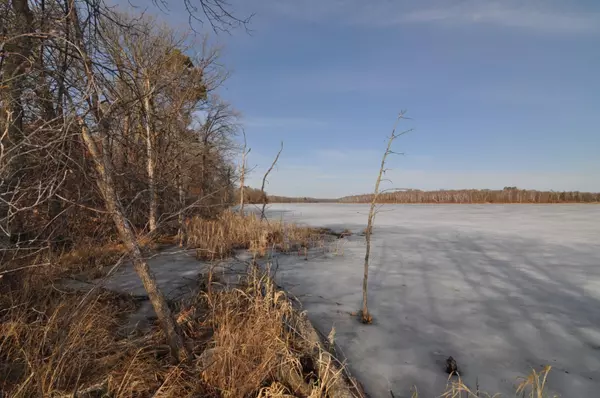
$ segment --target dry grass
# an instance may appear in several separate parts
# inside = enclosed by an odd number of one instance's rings
[[[324,244],[325,236],[329,234],[326,230],[304,227],[272,220],[268,222],[260,220],[258,216],[254,214],[244,216],[228,211],[214,219],[208,220],[197,217],[190,220],[187,229],[187,245],[197,249],[198,258],[209,260],[221,259],[230,256],[237,249],[247,249],[260,256],[264,256],[268,250],[273,249],[286,252],[303,251],[304,249]]]
[[[546,381],[551,368],[550,366],[546,366],[541,370],[537,372],[534,368],[527,377],[523,377],[516,390],[515,396],[523,398],[556,398],[556,396],[550,396],[546,391]],[[448,382],[446,390],[438,397],[443,398],[501,398],[501,394],[492,394],[480,391],[477,385],[475,391],[464,384],[460,377],[450,376]],[[411,396],[413,398],[419,398],[418,390],[415,388]],[[392,397],[395,396],[391,392]]]
[[[60,254],[51,260],[49,266],[45,268],[45,272],[51,277],[62,276],[72,276],[77,273],[80,276],[84,276],[88,279],[94,279],[104,276],[108,267],[113,265],[126,254],[127,250],[125,246],[119,242],[108,242],[99,245],[92,242],[86,242],[81,244],[73,250]],[[175,238],[162,236],[147,236],[137,239],[143,252],[148,252],[153,251],[162,246],[175,244]]]
[[[114,242],[103,245],[84,244],[80,246],[76,249],[61,255],[51,265],[47,272],[54,274],[61,273],[65,275],[70,275],[82,273],[86,274],[91,278],[96,278],[102,275],[103,268],[107,266],[115,263],[122,257],[126,250],[123,244]]]
[[[314,370],[303,366],[301,359],[307,355],[307,346],[289,327],[295,317],[294,309],[284,292],[276,290],[271,280],[264,276],[260,276],[255,269],[245,289],[236,289],[215,294],[209,299],[210,317],[214,332],[209,356],[205,360],[206,369],[202,373],[202,379],[208,384],[217,388],[223,397],[241,397],[259,395],[266,397],[284,396],[288,394],[304,396],[324,396],[314,393],[321,392],[316,375],[312,384],[304,381]]]
[[[59,291],[38,274],[20,275],[19,287],[3,285],[0,305],[0,391],[11,397],[96,397],[283,397],[287,396],[326,397],[329,383],[334,381],[330,374],[320,378],[312,361],[307,361],[311,346],[294,331],[296,314],[284,292],[276,290],[271,280],[254,268],[240,288],[212,293],[202,293],[186,303],[177,304],[177,320],[195,357],[190,363],[172,364],[159,327],[154,327],[145,335],[123,335],[120,331],[126,316],[136,310],[136,302],[130,297],[102,291],[92,293]]]
[[[527,377],[523,378],[517,389],[516,393],[522,397],[533,398],[549,398],[545,391],[546,383],[548,375],[551,369],[551,366],[547,365],[539,372],[534,369],[533,368],[531,372]]]
[[[83,293],[60,292],[31,278],[25,281],[21,289],[7,292],[2,295],[0,322],[0,389],[13,397],[50,396],[65,394],[75,389],[77,385],[93,384],[105,378],[115,366],[122,362],[127,353],[128,341],[119,339],[115,334],[123,315],[134,310],[136,306],[128,299],[109,293],[99,293],[85,298]]]

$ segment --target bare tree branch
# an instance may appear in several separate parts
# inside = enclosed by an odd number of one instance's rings
[[[274,160],[269,168],[266,172],[263,177],[261,188],[261,192],[263,196],[263,203],[261,211],[261,220],[265,220],[265,209],[268,201],[267,196],[265,192],[265,186],[267,179],[268,176],[272,170],[275,166],[278,160],[283,149],[283,142],[282,140],[280,148]]]

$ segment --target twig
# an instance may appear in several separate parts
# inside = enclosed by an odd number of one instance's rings
[[[278,160],[283,149],[283,142],[282,140],[280,149],[277,154],[269,169],[268,169],[264,175],[262,182],[261,190],[263,198],[263,205],[261,211],[261,221],[265,219],[265,210],[267,202],[267,197],[264,190],[265,188],[266,181],[268,176],[276,164]]]

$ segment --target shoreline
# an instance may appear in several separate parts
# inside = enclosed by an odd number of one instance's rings
[[[375,202],[379,205],[600,205],[600,202],[568,202],[546,203],[524,202],[413,202],[409,203],[401,202]],[[300,201],[288,202],[275,201],[273,202],[269,202],[268,205],[273,204],[329,204],[352,205],[369,205],[372,203],[370,202],[304,202]]]

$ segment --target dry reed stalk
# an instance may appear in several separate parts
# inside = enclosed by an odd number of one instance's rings
[[[325,236],[321,231],[307,227],[303,227],[274,220],[268,222],[262,221],[256,214],[242,215],[230,211],[226,211],[214,219],[208,220],[196,217],[190,221],[187,245],[196,249],[198,258],[209,260],[221,259],[232,255],[235,249],[248,249],[259,256],[264,256],[271,249],[289,252],[297,248],[314,247],[323,243]]]

